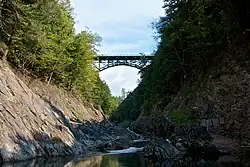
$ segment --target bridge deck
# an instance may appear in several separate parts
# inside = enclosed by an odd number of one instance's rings
[[[95,58],[100,61],[103,60],[143,60],[141,59],[153,60],[154,56],[99,56]]]

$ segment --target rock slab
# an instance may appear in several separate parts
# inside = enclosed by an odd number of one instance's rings
[[[0,60],[0,157],[0,161],[12,161],[23,160],[41,156],[53,156],[75,154],[81,154],[85,152],[85,146],[76,141],[71,126],[63,114],[62,111],[52,104],[42,99],[36,94],[33,93],[11,70],[6,63]]]

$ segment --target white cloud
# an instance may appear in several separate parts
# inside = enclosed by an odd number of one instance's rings
[[[148,46],[148,43],[146,41],[140,40],[142,41],[136,41],[129,43],[115,43],[109,42],[105,43],[105,41],[100,49],[100,52],[106,54],[123,54],[139,54],[140,52],[135,52],[135,50],[139,51],[141,48],[141,52],[145,51],[143,49]]]
[[[124,1],[120,0],[72,0],[73,6],[75,10],[77,24],[75,26],[78,33],[86,27],[90,28],[94,32],[96,32],[103,38],[102,45],[99,49],[101,53],[112,54],[125,53],[133,53],[137,54],[141,52],[151,53],[155,47],[155,43],[151,36],[153,35],[153,31],[150,26],[151,22],[158,18],[158,17],[164,13],[162,8],[163,0],[128,0]],[[106,81],[110,87],[111,91],[114,95],[120,95],[121,88],[125,88],[127,90],[132,90],[137,86],[138,70],[126,67],[113,67],[100,73],[100,77]]]
[[[102,26],[107,26],[104,24],[118,23],[116,24],[128,23],[131,25],[135,25],[141,22],[146,23],[152,19],[157,17],[163,13],[163,11],[161,8],[162,4],[162,0],[129,0],[125,1],[121,0],[101,0],[103,1],[97,0],[73,0],[73,7],[76,9],[75,12],[78,16],[76,17],[82,20],[78,20],[91,28]]]
[[[121,95],[121,89],[125,87],[126,91],[132,91],[137,85],[137,79],[140,77],[136,74],[138,74],[138,70],[134,68],[120,66],[118,67],[114,67],[106,70],[100,73],[100,78],[106,81],[107,81],[108,86],[110,87],[113,94],[116,95]]]

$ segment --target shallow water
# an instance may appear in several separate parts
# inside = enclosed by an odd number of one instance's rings
[[[26,161],[17,163],[6,164],[1,167],[183,167],[221,167],[227,167],[234,166],[234,167],[247,166],[232,160],[232,158],[226,157],[230,159],[221,159],[217,161],[205,161],[201,160],[197,161],[189,160],[183,160],[173,161],[171,160],[156,164],[153,165],[153,163],[144,158],[142,154],[138,153],[131,153],[127,154],[112,154],[98,155],[94,155],[86,157],[80,158],[82,157],[75,158],[69,157],[65,158],[47,159],[39,159],[30,161]]]

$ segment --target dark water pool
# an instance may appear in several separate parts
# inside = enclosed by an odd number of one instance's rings
[[[93,155],[88,157],[80,158],[81,157],[76,158],[72,158],[68,157],[69,158],[46,159],[41,159],[16,163],[8,164],[3,165],[2,167],[183,167],[231,167],[229,166],[236,167],[247,166],[240,163],[236,161],[229,157],[225,157],[217,161],[205,161],[201,160],[197,161],[189,160],[167,161],[158,164],[154,164],[146,159],[139,153],[134,153],[130,154],[126,154],[106,155]]]

